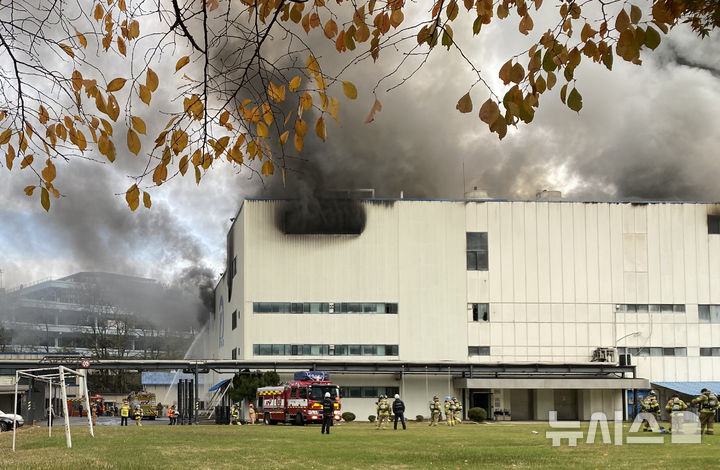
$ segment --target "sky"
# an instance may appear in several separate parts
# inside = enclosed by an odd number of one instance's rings
[[[106,271],[153,278],[169,284],[190,283],[201,277],[215,279],[224,271],[226,233],[244,197],[284,197],[306,188],[374,188],[378,197],[460,198],[474,187],[486,190],[491,197],[529,199],[540,189],[557,189],[570,200],[624,200],[628,199],[720,201],[717,113],[720,108],[720,42],[715,38],[700,40],[688,28],[678,27],[652,55],[643,55],[642,67],[616,61],[612,73],[595,64],[585,63],[579,68],[577,86],[583,96],[583,108],[578,115],[559,102],[558,89],[543,96],[533,124],[512,128],[501,142],[476,116],[480,105],[489,95],[478,86],[473,89],[474,112],[463,116],[454,106],[474,81],[473,74],[457,54],[438,47],[423,68],[401,86],[387,92],[406,71],[376,88],[383,107],[371,124],[363,123],[375,99],[371,91],[378,79],[394,66],[396,57],[384,54],[376,65],[366,61],[351,69],[343,79],[353,80],[360,94],[354,103],[341,98],[340,126],[327,122],[328,142],[307,139],[302,161],[295,161],[284,188],[278,176],[263,180],[245,170],[238,172],[226,164],[217,164],[197,186],[192,176],[173,180],[152,192],[153,207],[130,212],[124,199],[129,167],[120,160],[112,165],[77,160],[68,167],[59,161],[56,185],[63,194],[46,214],[36,197],[26,197],[22,188],[34,182],[27,176],[0,166],[0,267],[3,287],[7,288],[82,271]],[[468,40],[466,52],[479,62],[487,81],[500,90],[496,72],[508,58],[522,50],[523,40],[513,25],[509,30],[489,25],[478,39]],[[340,66],[348,60],[328,52],[320,58]]]

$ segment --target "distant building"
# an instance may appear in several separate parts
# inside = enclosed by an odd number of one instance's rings
[[[163,288],[156,280],[101,272],[81,272],[58,279],[48,279],[7,290],[0,299],[0,351],[15,352],[78,353],[97,358],[182,358],[195,333],[191,318],[160,318],[155,309],[168,310],[167,298],[162,296]]]
[[[228,265],[215,291],[216,307],[203,342],[208,359],[272,362],[288,366],[297,361],[336,371],[331,378],[343,388],[344,407],[361,418],[373,413],[378,394],[402,394],[409,415],[428,415],[427,402],[434,396],[458,396],[468,407],[485,407],[490,417],[510,414],[513,419],[547,419],[549,410],[557,410],[560,419],[589,419],[591,412],[627,409],[633,398],[627,391],[663,387],[675,391],[683,383],[720,380],[720,236],[720,204],[659,202],[576,202],[556,200],[560,195],[543,193],[537,201],[371,199],[356,201],[311,201],[245,200],[228,234]],[[207,386],[228,377],[212,372]],[[413,364],[412,374],[402,371]]]

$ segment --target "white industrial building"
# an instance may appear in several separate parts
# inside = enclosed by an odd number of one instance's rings
[[[296,361],[333,371],[330,378],[344,388],[343,408],[363,419],[374,412],[377,394],[399,392],[407,404],[406,416],[428,415],[427,402],[434,396],[454,395],[464,400],[466,410],[473,405],[487,408],[491,418],[506,410],[514,419],[547,419],[550,409],[567,419],[589,419],[592,412],[627,409],[629,390],[691,382],[720,381],[720,204],[667,202],[575,202],[555,200],[515,201],[470,198],[466,200],[365,199],[313,201],[308,207],[297,201],[249,199],[243,203],[228,234],[228,268],[215,289],[216,309],[210,320],[204,341],[206,358],[281,364],[280,374]],[[206,386],[228,377],[213,372]]]

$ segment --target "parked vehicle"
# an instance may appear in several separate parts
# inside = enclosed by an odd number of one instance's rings
[[[139,404],[143,413],[143,419],[155,420],[158,414],[157,411],[156,394],[145,391],[140,391],[136,392],[131,392],[128,398],[131,410],[136,408],[134,407]]]
[[[290,422],[297,425],[303,425],[307,423],[322,423],[322,402],[327,391],[334,401],[334,419],[339,421],[341,417],[340,391],[338,385],[331,383],[328,372],[311,371],[294,373],[294,380],[287,384],[276,386],[257,388],[257,414],[261,416],[266,424],[276,424],[280,422]]]
[[[16,427],[21,427],[24,423],[22,416],[18,414],[5,413],[0,409],[0,432],[8,431],[13,429],[13,421],[16,420]]]

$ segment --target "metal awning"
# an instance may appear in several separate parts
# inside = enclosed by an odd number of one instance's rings
[[[488,378],[466,379],[454,379],[454,385],[459,388],[476,389],[610,389],[614,390],[623,389],[646,389],[650,386],[648,379],[630,378],[536,378],[528,377],[526,378]]]
[[[211,392],[214,391],[218,389],[226,384],[232,380],[230,379],[226,379],[216,384],[207,391]]]
[[[702,388],[706,388],[716,393],[720,393],[720,382],[653,382],[654,385],[666,388],[684,394],[694,396],[700,396]]]

